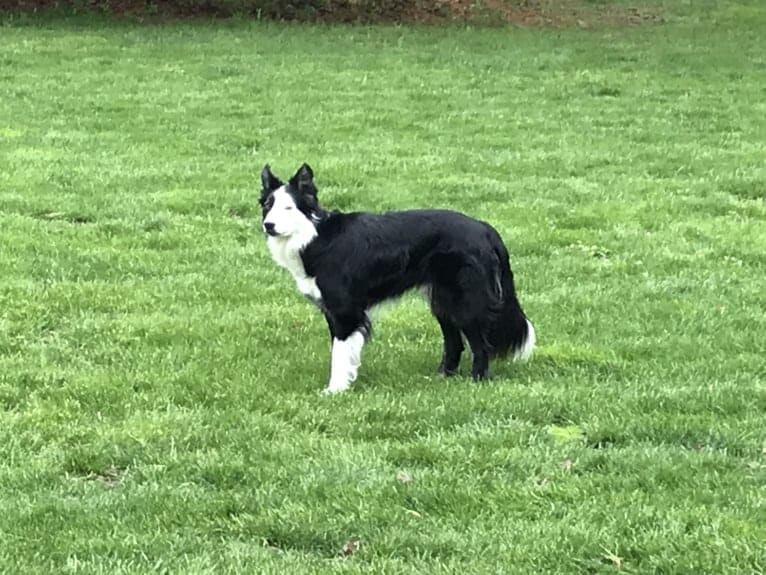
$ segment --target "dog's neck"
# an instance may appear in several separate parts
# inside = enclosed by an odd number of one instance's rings
[[[325,221],[334,213],[323,209],[322,207],[317,205],[317,208],[311,213],[310,218],[315,227]]]
[[[317,237],[316,227],[312,224],[299,232],[288,237],[268,237],[267,244],[273,258],[276,263],[289,271],[295,279],[298,289],[302,294],[315,300],[321,300],[321,295],[313,277],[309,277],[306,272],[301,254],[304,249]]]

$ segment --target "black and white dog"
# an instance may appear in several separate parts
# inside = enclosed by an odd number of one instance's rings
[[[263,189],[260,200],[268,246],[274,260],[292,273],[299,290],[324,312],[332,338],[331,373],[326,393],[345,391],[357,377],[362,348],[371,328],[368,310],[382,301],[399,296],[411,288],[421,287],[427,295],[444,337],[443,357],[438,369],[444,375],[456,374],[464,347],[463,336],[468,340],[473,356],[472,376],[476,381],[488,378],[489,356],[513,353],[515,359],[527,359],[535,346],[535,330],[524,314],[516,297],[508,253],[497,231],[488,224],[451,211],[431,209],[400,211],[381,214],[327,212],[319,206],[311,168],[304,163],[287,183],[280,181],[266,164],[262,172]]]

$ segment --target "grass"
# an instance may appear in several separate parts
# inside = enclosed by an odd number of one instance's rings
[[[169,23],[149,26],[83,17],[3,16],[0,29],[0,573],[61,573],[761,573],[766,571],[766,221],[765,10],[756,1],[681,5],[662,26],[581,30],[287,26],[239,21]],[[444,205],[492,221],[510,245],[521,301],[537,327],[540,349],[529,365],[494,363],[494,381],[477,387],[465,376],[446,381],[435,375],[440,346],[436,324],[414,296],[381,315],[354,390],[340,397],[319,396],[328,374],[329,353],[325,322],[268,257],[257,211],[258,174],[265,161],[286,175],[305,160],[313,165],[324,205],[349,211]]]

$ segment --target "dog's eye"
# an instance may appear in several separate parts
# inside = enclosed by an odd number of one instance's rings
[[[285,209],[287,211],[288,211],[295,209],[291,206],[286,206]]]

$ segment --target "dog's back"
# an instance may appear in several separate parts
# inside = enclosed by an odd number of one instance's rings
[[[527,357],[531,351],[533,331],[517,300],[508,253],[497,231],[489,224],[450,210],[422,209],[377,214],[357,213],[332,215],[317,228],[318,238],[303,252],[307,272],[315,276],[322,292],[335,301],[344,299],[365,310],[384,300],[395,297],[414,287],[423,286],[429,295],[432,310],[444,330],[465,335],[475,353],[479,348],[480,364],[472,373],[478,380],[487,377],[487,361],[481,358],[513,352],[517,357]],[[447,362],[446,372],[451,371],[451,362]]]

